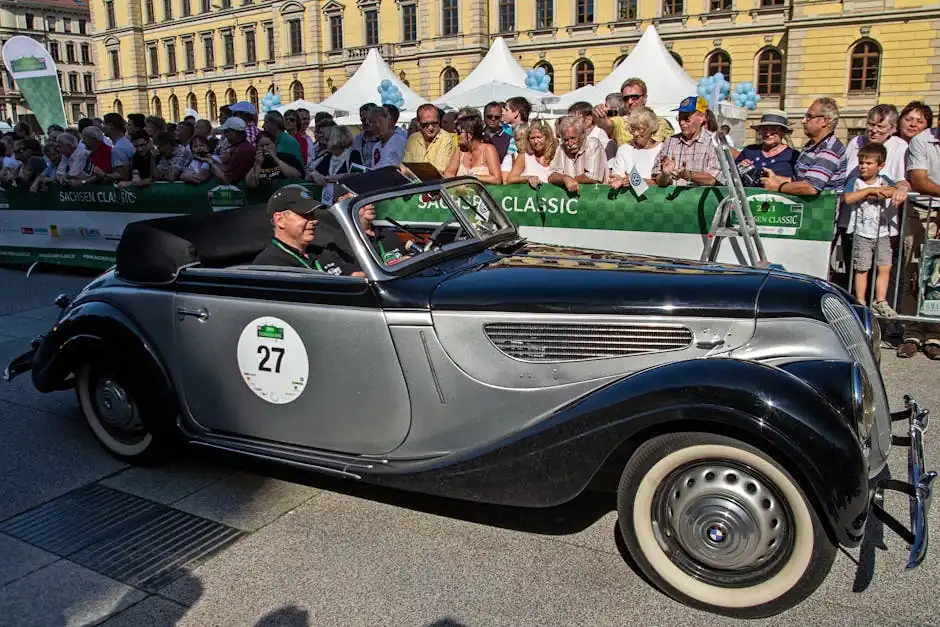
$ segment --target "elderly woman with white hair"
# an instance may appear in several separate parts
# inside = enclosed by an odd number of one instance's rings
[[[662,143],[657,141],[653,136],[659,128],[659,120],[653,110],[644,106],[633,109],[627,117],[626,123],[632,137],[629,142],[618,147],[616,155],[609,161],[608,166],[610,173],[609,181],[612,188],[616,189],[629,182],[630,174],[635,167],[641,176],[651,185],[655,184],[651,176],[652,169],[662,148]]]
[[[80,184],[85,176],[84,171],[88,158],[89,152],[84,146],[80,145],[78,139],[70,133],[61,133],[56,138],[56,143],[61,159],[56,171],[56,179],[61,185],[71,184],[75,185]]]
[[[557,120],[558,136],[560,145],[550,165],[549,183],[563,187],[573,193],[579,192],[580,184],[604,184],[607,179],[607,160],[603,145],[594,137],[587,137],[581,115],[570,115]]]

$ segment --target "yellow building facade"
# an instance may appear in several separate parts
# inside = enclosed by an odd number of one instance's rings
[[[758,109],[783,108],[797,121],[815,96],[833,96],[842,110],[841,136],[861,129],[866,111],[877,102],[902,106],[912,100],[923,100],[932,106],[940,102],[940,3],[921,0],[402,0],[90,0],[99,72],[97,84],[99,111],[157,113],[170,120],[181,119],[188,108],[214,120],[222,103],[258,99],[272,88],[285,103],[300,98],[320,102],[350,78],[371,47],[376,47],[403,82],[431,101],[472,71],[496,36],[503,36],[523,68],[542,66],[551,74],[556,95],[603,79],[633,48],[647,25],[654,24],[668,48],[694,79],[721,70],[732,82],[753,81],[763,98]]]
[[[22,0],[18,2],[0,2],[0,47],[13,36],[30,36],[46,47],[56,64],[67,118],[74,125],[83,117],[94,117],[99,115],[95,93],[95,61],[89,11],[86,5],[69,0]],[[0,82],[0,120],[11,123],[23,120],[35,125],[35,130],[40,130],[35,117],[10,74],[4,72],[5,76]]]

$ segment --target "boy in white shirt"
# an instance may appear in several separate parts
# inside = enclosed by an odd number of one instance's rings
[[[883,144],[870,143],[860,148],[858,155],[858,175],[847,180],[843,199],[844,209],[850,212],[847,233],[854,234],[853,241],[854,292],[859,301],[866,302],[870,269],[877,264],[874,301],[871,309],[881,316],[896,317],[897,313],[886,301],[892,263],[891,238],[898,235],[898,210],[892,199],[895,189],[895,182],[880,172],[885,166],[887,151]]]

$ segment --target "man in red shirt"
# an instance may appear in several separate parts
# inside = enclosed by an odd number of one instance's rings
[[[237,117],[228,118],[220,128],[229,143],[229,155],[223,165],[211,160],[212,174],[226,184],[233,184],[243,180],[255,164],[255,145],[246,140],[246,125],[245,121]]]
[[[103,181],[106,175],[113,172],[111,157],[112,148],[105,143],[102,130],[95,126],[88,126],[82,132],[82,138],[89,152],[86,164],[86,172],[88,176],[84,178],[84,183]]]

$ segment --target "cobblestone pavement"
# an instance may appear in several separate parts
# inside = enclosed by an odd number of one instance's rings
[[[0,625],[185,625],[394,625],[398,626],[517,625],[728,625],[736,622],[685,608],[648,586],[629,567],[617,549],[612,499],[592,494],[564,507],[541,511],[488,507],[385,490],[250,465],[238,460],[192,454],[164,468],[130,468],[105,455],[82,422],[73,393],[37,394],[26,375],[0,389]],[[905,544],[889,533],[882,544],[840,554],[827,581],[809,600],[791,612],[752,625],[940,625],[940,605],[931,594],[940,574],[940,556],[936,548],[919,570],[904,572]],[[24,350],[33,334],[46,331],[55,318],[54,295],[79,289],[89,278],[56,272],[35,273],[28,280],[22,271],[0,269],[0,365]],[[895,409],[906,391],[916,394],[929,407],[940,407],[939,365],[921,356],[904,362],[885,350],[884,372]],[[180,547],[175,529],[198,529],[200,542]],[[940,435],[928,434],[928,457],[940,461]],[[896,453],[890,468],[895,476],[903,476],[905,455]],[[108,524],[127,532],[103,537],[99,530]],[[934,508],[930,523],[937,529],[938,508]],[[903,513],[903,505],[896,500],[892,512]],[[153,547],[150,555],[140,553],[140,546]],[[130,561],[114,557],[133,554]]]

